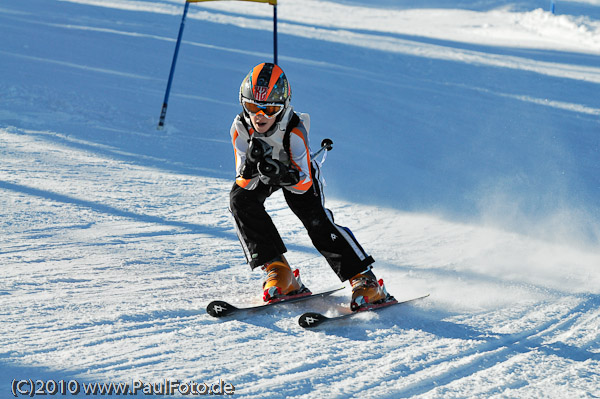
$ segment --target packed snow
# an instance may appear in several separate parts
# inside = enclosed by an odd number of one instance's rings
[[[324,166],[327,203],[339,223],[349,227],[376,261],[374,270],[398,300],[430,294],[425,300],[355,317],[310,331],[297,326],[298,316],[307,310],[337,315],[349,312],[350,287],[328,298],[286,305],[249,316],[219,320],[206,315],[206,304],[217,298],[244,306],[261,303],[262,274],[247,267],[227,206],[235,171],[228,127],[240,108],[237,97],[240,82],[252,66],[273,59],[272,5],[239,1],[192,3],[185,27],[164,130],[156,130],[183,9],[184,0],[3,0],[0,6],[0,376],[0,397],[26,396],[32,387],[61,396],[88,396],[89,383],[123,383],[138,389],[132,397],[150,397],[149,389],[178,383],[200,393],[202,387],[241,398],[599,398],[600,392],[600,4],[599,0],[555,1],[555,13],[550,12],[551,1],[442,0],[278,0],[278,60],[291,82],[295,110],[310,113],[313,151],[326,136],[335,142]],[[339,280],[312,246],[301,225],[277,193],[266,204],[288,247],[287,258],[313,292],[339,286]],[[183,388],[173,390],[174,396],[188,396]]]

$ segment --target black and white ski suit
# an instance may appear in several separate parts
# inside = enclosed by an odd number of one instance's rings
[[[310,159],[310,149],[308,139],[308,133],[310,121],[308,114],[300,114],[295,117],[293,109],[290,105],[280,119],[267,133],[261,134],[254,130],[249,119],[242,114],[236,116],[232,124],[230,131],[235,154],[237,177],[230,193],[230,209],[235,219],[237,231],[249,264],[252,269],[261,266],[288,251],[264,205],[265,200],[273,193],[281,188],[288,206],[301,221],[306,229],[316,249],[322,254],[341,281],[345,281],[368,268],[375,260],[365,252],[349,229],[335,224],[330,210],[325,207],[318,163]],[[256,174],[248,178],[242,177],[242,169],[246,161],[246,154],[251,138],[259,138],[273,148],[272,158],[298,170],[301,174],[298,184],[283,187],[264,184]]]

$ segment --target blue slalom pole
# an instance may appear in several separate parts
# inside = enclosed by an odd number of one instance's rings
[[[274,64],[278,65],[277,64],[277,49],[278,45],[277,44],[277,6],[275,3],[273,6],[273,34],[274,35],[273,39],[274,47]]]
[[[551,0],[551,10],[552,14],[555,14],[555,1],[553,0]]]
[[[168,81],[161,112],[157,129],[162,130],[163,128],[167,110],[167,106],[172,83],[175,68],[184,28],[185,24],[185,21],[189,6],[189,2],[186,0],[183,13],[173,58],[170,70]]]

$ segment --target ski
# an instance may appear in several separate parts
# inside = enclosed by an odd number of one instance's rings
[[[370,311],[375,311],[395,305],[405,304],[426,298],[430,295],[428,294],[423,296],[401,301],[397,301],[393,296],[389,296],[384,302],[376,304],[365,306],[353,312],[336,316],[328,317],[322,314],[314,312],[308,312],[301,315],[298,321],[299,325],[304,328],[314,328],[326,322],[337,321],[344,319],[350,318],[358,314]]]
[[[238,307],[221,300],[216,300],[209,303],[206,309],[207,313],[212,316],[218,318],[229,316],[235,313],[248,312],[253,312],[268,309],[275,305],[287,303],[292,303],[317,298],[328,296],[345,288],[344,286],[337,288],[315,293],[311,293],[310,291],[275,299],[260,305],[245,307]]]

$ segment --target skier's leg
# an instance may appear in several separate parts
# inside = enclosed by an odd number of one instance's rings
[[[341,281],[345,281],[368,269],[374,261],[372,257],[365,252],[349,229],[335,224],[330,210],[325,208],[321,185],[318,174],[318,168],[313,167],[313,185],[308,191],[302,194],[297,194],[284,190],[284,195],[290,208],[303,223],[315,247],[326,259],[333,270],[337,274]]]
[[[248,262],[252,269],[271,261],[287,251],[287,250],[272,220],[266,211],[264,205],[266,198],[271,195],[274,189],[265,185],[261,184],[254,190],[247,190],[240,187],[234,183],[230,195],[230,210],[235,220],[237,232]]]
[[[349,280],[352,288],[351,310],[357,310],[366,305],[386,300],[388,296],[382,281],[378,280],[371,268],[374,261],[363,249],[349,229],[335,224],[330,210],[325,208],[318,167],[314,167],[313,172],[313,186],[308,192],[300,195],[285,192],[286,199],[290,207],[303,222],[315,246],[324,256],[341,281]]]

